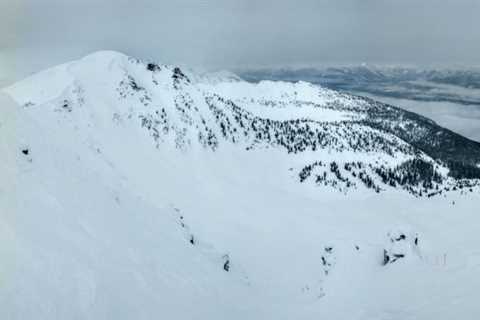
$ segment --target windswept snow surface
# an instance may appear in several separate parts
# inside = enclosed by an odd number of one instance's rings
[[[456,190],[431,198],[415,196],[391,187],[378,194],[360,186],[348,195],[335,189],[299,182],[297,170],[308,162],[328,159],[397,162],[411,155],[398,151],[397,157],[381,153],[328,149],[291,154],[276,146],[250,148],[249,138],[231,143],[222,142],[212,151],[197,142],[198,131],[178,123],[201,123],[193,113],[170,112],[178,100],[172,82],[173,67],[162,65],[148,73],[133,60],[116,52],[101,52],[38,74],[4,90],[0,97],[0,319],[370,319],[478,319],[480,278],[479,191]],[[199,78],[188,91],[192,106],[211,128],[204,97],[214,93],[229,98],[252,113],[273,119],[300,118],[324,119],[329,122],[362,117],[349,111],[323,108],[330,100],[353,105],[347,96],[304,83],[292,84],[267,82],[256,85],[235,81],[215,82],[210,78],[203,83]],[[167,109],[172,133],[156,138],[141,124],[150,109]],[[129,74],[135,82],[122,92],[122,82]],[[286,102],[269,105],[268,101]]]

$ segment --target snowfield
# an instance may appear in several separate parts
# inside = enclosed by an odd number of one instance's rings
[[[177,68],[138,61],[115,52],[100,52],[46,71],[4,89],[0,97],[0,319],[382,319],[477,319],[480,314],[480,241],[479,224],[480,190],[475,178],[461,189],[445,164],[393,133],[364,125],[369,102],[305,83],[294,84],[269,82],[253,85],[229,75],[224,82],[221,77],[192,75]],[[374,173],[380,169],[420,160],[431,165],[435,177],[417,184],[390,186]],[[380,190],[354,179],[354,172],[364,172]],[[309,175],[302,183],[299,174],[313,162]],[[355,137],[371,138],[366,145]]]

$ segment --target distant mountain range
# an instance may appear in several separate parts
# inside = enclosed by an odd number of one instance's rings
[[[359,92],[388,97],[424,101],[444,101],[468,105],[480,105],[480,70],[476,69],[465,70],[459,69],[427,69],[404,67],[384,67],[364,65],[359,66],[315,68],[299,68],[261,69],[243,70],[236,72],[245,80],[255,82],[266,79],[296,82],[297,81],[306,81],[333,89],[354,92]]]

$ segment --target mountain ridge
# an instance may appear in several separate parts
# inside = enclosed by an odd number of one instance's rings
[[[394,108],[305,83],[265,82],[256,85],[214,77],[203,78],[186,69],[142,61],[115,53],[103,52],[38,74],[0,93],[0,177],[0,242],[0,319],[151,319],[153,315],[171,319],[369,319],[376,318],[468,319],[478,314],[477,289],[480,285],[477,224],[480,193],[474,179],[451,178],[448,167],[387,129],[413,133],[436,127],[434,123],[411,118]],[[367,122],[383,121],[383,117],[394,117],[386,123],[393,129],[372,128]]]
[[[4,90],[14,96],[20,96],[21,90],[28,91],[19,102],[26,108],[34,108],[42,104],[53,107],[54,111],[70,113],[84,105],[90,91],[110,108],[116,104],[115,110],[101,110],[117,124],[126,119],[139,118],[141,127],[147,130],[157,148],[164,142],[172,143],[181,150],[196,144],[215,151],[220,145],[231,143],[247,150],[254,148],[281,148],[289,154],[313,153],[311,159],[298,173],[300,181],[304,182],[312,175],[317,185],[327,185],[344,191],[359,183],[378,192],[388,187],[400,186],[415,195],[434,195],[452,189],[476,186],[480,175],[480,144],[463,137],[437,125],[425,117],[366,98],[348,95],[306,83],[268,82],[250,84],[230,75],[217,77],[210,75],[200,76],[176,67],[141,61],[116,52],[104,51],[87,56],[81,60],[57,67],[36,75]],[[319,165],[322,150],[339,154],[348,152],[359,155],[355,161],[337,163],[333,160]],[[363,163],[359,172],[351,171],[352,164],[363,158],[362,154],[378,160]],[[46,75],[55,80],[51,88],[37,87],[37,81]],[[415,178],[406,178],[402,166],[414,171]],[[92,70],[86,78],[81,78],[86,70]],[[306,168],[315,169],[315,174]],[[405,160],[395,160],[398,156]]]

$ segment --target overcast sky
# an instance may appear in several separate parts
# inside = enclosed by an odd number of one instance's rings
[[[153,59],[166,63],[177,63],[206,68],[233,68],[247,66],[287,66],[359,63],[427,65],[480,64],[480,0],[228,0],[0,0],[0,84],[17,80],[29,73],[80,57],[93,51],[104,49],[118,50],[137,57]]]

